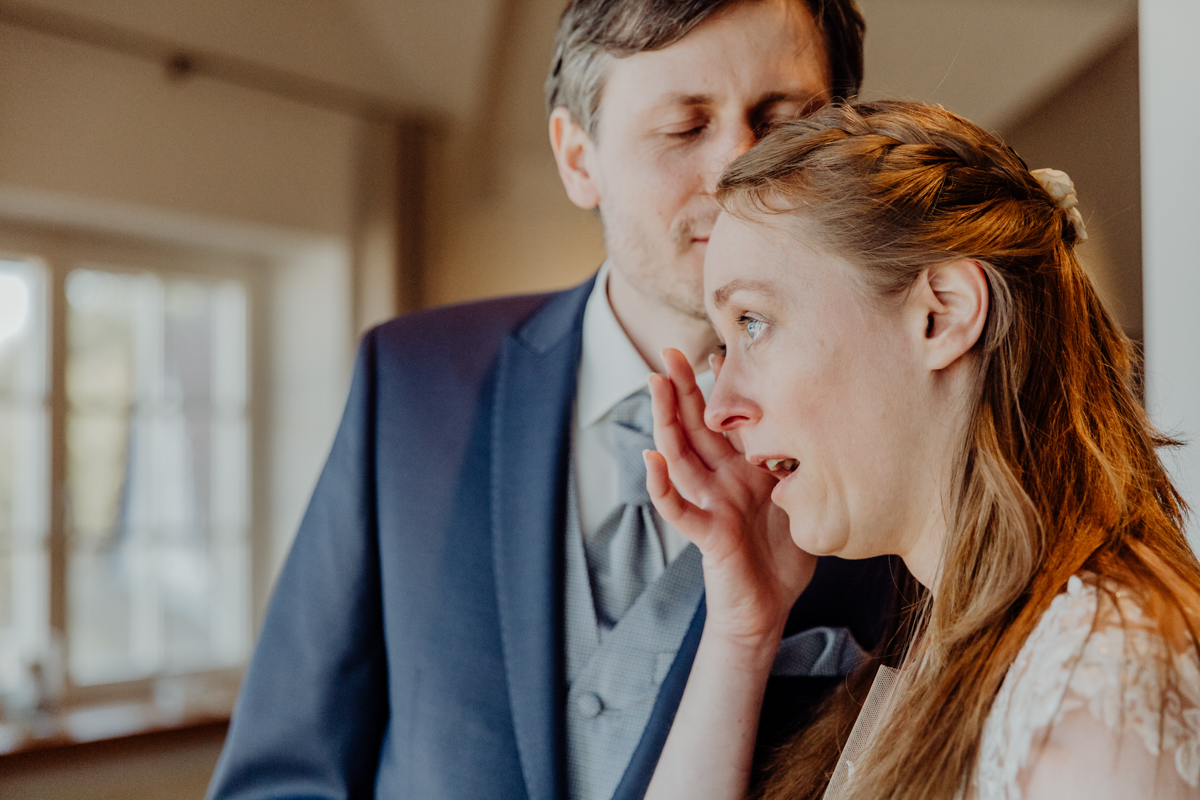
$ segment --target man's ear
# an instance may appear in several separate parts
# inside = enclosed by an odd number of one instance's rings
[[[561,105],[551,113],[549,123],[550,141],[560,176],[569,198],[574,204],[584,209],[593,209],[600,204],[600,193],[593,174],[595,149],[590,137],[582,127],[574,121],[569,111]]]
[[[920,278],[913,295],[913,311],[921,317],[913,323],[921,325],[921,346],[926,367],[931,370],[940,370],[949,367],[971,350],[981,337],[987,318],[990,298],[986,274],[978,262],[967,259],[957,259],[927,269]]]

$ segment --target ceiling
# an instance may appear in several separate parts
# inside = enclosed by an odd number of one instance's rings
[[[563,0],[202,0],[0,0],[0,7],[9,6],[101,24],[176,44],[182,48],[234,57],[371,94],[401,106],[461,122],[473,122],[492,107],[487,98],[495,89],[494,64],[529,82],[546,68],[556,16]],[[1136,23],[1136,0],[859,0],[868,22],[866,96],[899,96],[942,103],[988,127],[1002,129],[1105,51],[1105,47]],[[540,78],[525,94],[540,93]]]

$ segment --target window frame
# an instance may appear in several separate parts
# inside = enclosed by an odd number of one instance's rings
[[[66,442],[68,407],[66,391],[67,328],[66,277],[77,268],[96,268],[111,272],[236,281],[245,290],[246,310],[247,539],[248,606],[246,623],[251,636],[246,657],[252,652],[258,599],[267,589],[261,585],[262,565],[269,557],[269,428],[264,413],[270,403],[269,314],[268,294],[272,265],[267,258],[237,250],[184,244],[149,236],[145,238],[70,227],[0,220],[0,258],[36,262],[43,271],[46,306],[47,489],[46,544],[49,569],[49,631],[62,645],[63,692],[53,711],[56,723],[42,737],[27,731],[0,731],[0,753],[71,742],[95,740],[228,718],[245,665],[183,673],[161,672],[151,677],[90,685],[74,685],[69,674],[68,614],[67,449]],[[72,718],[84,719],[83,724],[71,725]],[[0,726],[17,727],[6,720]]]

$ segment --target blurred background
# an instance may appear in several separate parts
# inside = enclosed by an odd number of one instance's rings
[[[215,763],[242,665],[338,421],[358,336],[368,327],[403,311],[486,296],[566,287],[586,278],[605,258],[599,223],[565,199],[548,146],[542,91],[560,0],[0,0],[0,794],[5,797],[200,798]],[[1002,135],[1031,165],[1066,169],[1077,183],[1090,238],[1079,251],[1114,313],[1133,339],[1143,342],[1143,227],[1139,68],[1147,58],[1135,0],[859,0],[868,22],[866,95],[935,101]]]

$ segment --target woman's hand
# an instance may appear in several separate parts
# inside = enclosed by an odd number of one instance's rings
[[[647,800],[737,800],[744,797],[748,785],[762,700],[789,610],[814,573],[816,558],[800,550],[791,540],[786,515],[769,500],[776,478],[747,462],[731,440],[704,425],[705,402],[687,360],[677,349],[663,352],[669,375],[651,377],[650,388],[653,399],[655,452],[646,452],[648,491],[659,513],[702,551],[707,610],[705,627],[679,708],[646,796]]]
[[[705,403],[687,359],[677,350],[666,350],[663,355],[669,374],[651,376],[650,388],[653,401],[655,452],[646,452],[648,492],[659,513],[702,551],[707,605],[706,636],[714,636],[737,649],[753,651],[777,647],[789,611],[813,575],[817,559],[799,549],[791,539],[786,514],[772,503],[769,496],[777,480],[763,469],[750,465],[726,436],[708,429],[704,422]],[[714,367],[718,374],[722,359],[715,358]]]

